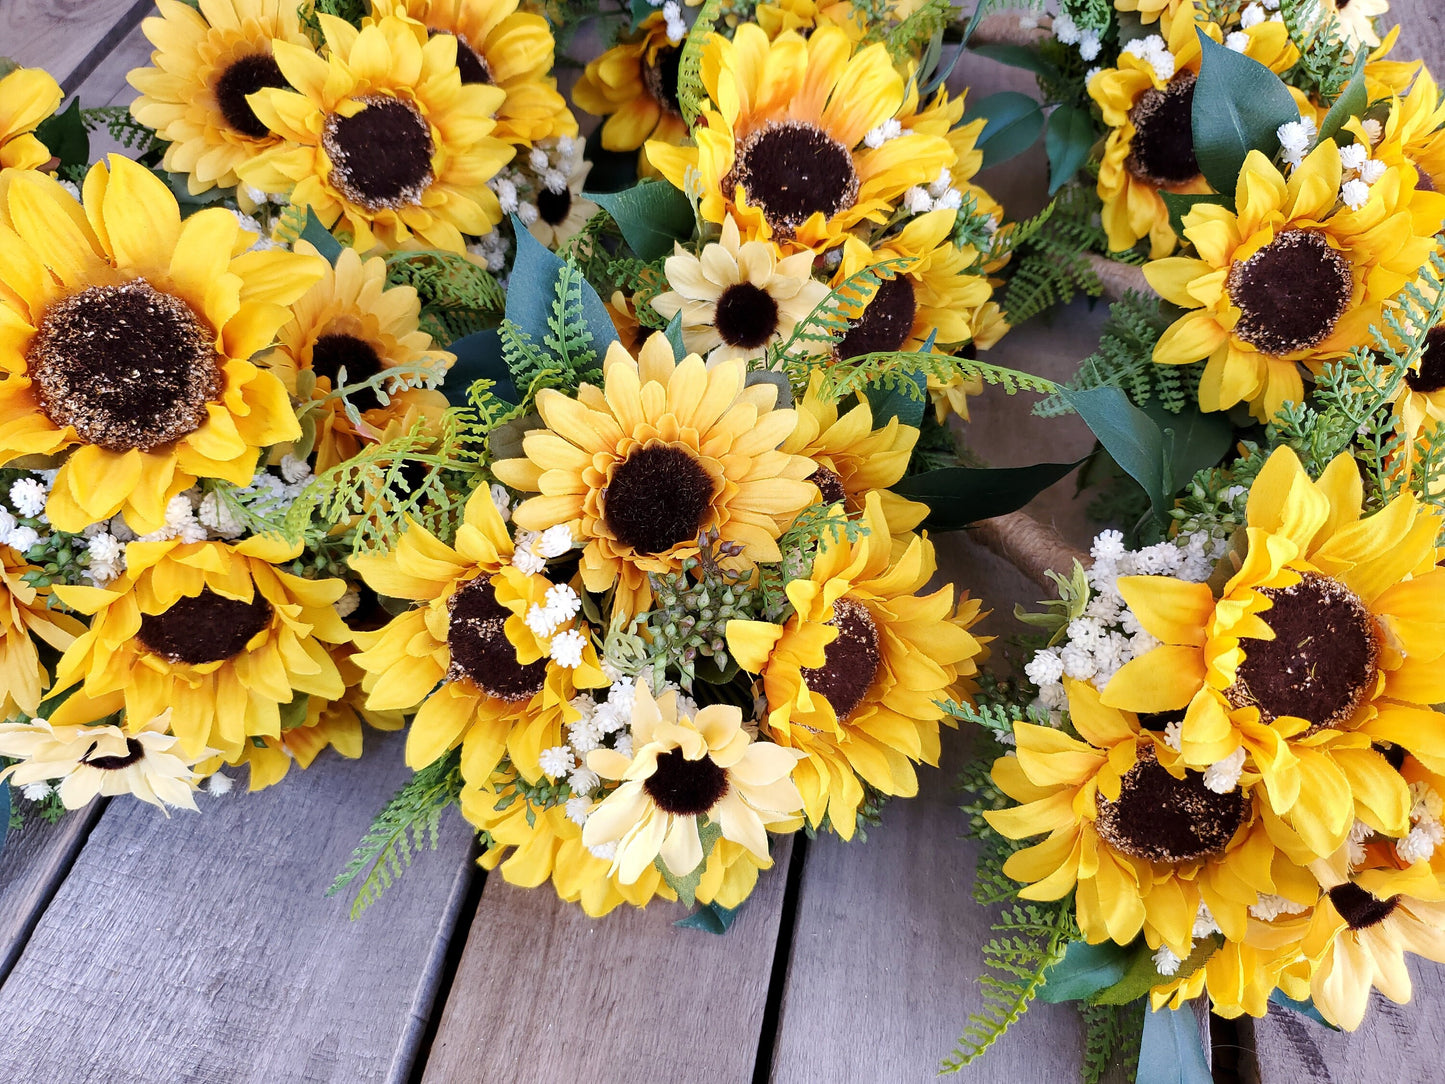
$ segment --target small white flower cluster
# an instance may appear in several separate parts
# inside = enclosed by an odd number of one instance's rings
[[[1163,37],[1156,33],[1129,41],[1121,51],[1121,54],[1139,57],[1149,63],[1157,80],[1165,83],[1175,75],[1177,66],[1175,58]]]
[[[503,523],[509,522],[511,514],[512,502],[506,487],[498,483],[492,483],[490,487],[490,494],[493,502]]]
[[[946,166],[940,172],[939,176],[927,187],[915,186],[907,190],[903,199],[903,206],[909,213],[917,215],[940,209],[957,210],[962,206],[962,194],[953,185],[953,177]]]
[[[42,527],[50,524],[44,512],[55,471],[33,472],[30,477],[23,477],[12,483],[8,496],[14,511],[0,504],[0,544],[6,545],[23,554],[49,538],[33,525],[20,521],[27,520],[38,522]]]
[[[1422,783],[1410,784],[1409,791],[1413,801],[1410,816],[1411,828],[1406,837],[1395,844],[1396,853],[1403,862],[1410,864],[1419,861],[1430,861],[1438,847],[1445,843],[1445,826],[1440,819],[1445,812],[1445,803],[1429,785]]]
[[[1359,143],[1354,143],[1340,149],[1340,157],[1343,170],[1340,199],[1353,210],[1359,210],[1368,201],[1370,190],[1385,174],[1388,166],[1383,161],[1369,157],[1369,148]]]
[[[548,559],[559,557],[577,545],[569,527],[563,523],[549,528],[539,533],[518,527],[514,535],[514,552],[511,564],[529,574],[539,574],[543,572]]]
[[[1283,21],[1283,15],[1279,12],[1280,0],[1260,0],[1249,4],[1240,12],[1240,24],[1243,29],[1248,29],[1268,21]]]
[[[558,194],[567,190],[584,150],[583,140],[563,135],[562,137],[537,143],[525,157],[520,156],[488,182],[497,197],[503,214],[515,214],[528,227],[536,222],[539,215],[535,197],[543,190]],[[495,273],[504,269],[511,242],[504,231],[494,230],[468,244],[467,252],[485,263],[489,271]]]
[[[1056,39],[1063,44],[1077,46],[1081,58],[1086,61],[1092,61],[1098,56],[1100,49],[1100,33],[1094,30],[1080,28],[1067,13],[1061,12],[1053,18],[1053,32]]]
[[[1224,43],[1226,47],[1235,52],[1242,54],[1246,53],[1251,39],[1249,35],[1243,31],[1233,31],[1226,36]]]
[[[1201,900],[1191,932],[1192,942],[1221,931],[1207,905]],[[1159,974],[1167,978],[1176,975],[1184,960],[1167,946],[1161,946],[1153,955],[1152,959]]]
[[[1346,842],[1349,866],[1353,868],[1363,864],[1366,858],[1366,844],[1373,832],[1373,828],[1357,818],[1351,828]]]
[[[585,823],[594,804],[594,794],[600,781],[596,773],[585,766],[586,755],[595,749],[609,747],[630,759],[633,751],[630,725],[636,682],[629,678],[618,678],[608,689],[604,700],[600,702],[590,693],[581,694],[569,703],[580,716],[567,727],[569,765],[565,773],[572,793],[565,806],[566,815],[579,826]],[[563,759],[558,755],[553,763],[560,765]],[[575,757],[575,766],[569,759]]]
[[[1254,905],[1248,908],[1250,916],[1262,921],[1271,921],[1281,915],[1293,915],[1302,913],[1310,909],[1305,905],[1299,904],[1283,896],[1272,894],[1261,894]]]
[[[1285,123],[1278,128],[1276,133],[1287,165],[1294,169],[1299,166],[1310,149],[1314,144],[1318,133],[1314,119],[1302,116],[1299,120]]]
[[[507,256],[510,249],[510,241],[501,230],[493,229],[476,241],[467,245],[467,253],[476,258],[490,272],[495,273],[501,271],[506,265]],[[516,204],[515,188],[512,187],[512,203]]]
[[[241,228],[257,235],[257,239],[247,251],[264,251],[284,248],[283,245],[271,239],[267,230],[256,218],[237,209],[231,209],[231,213],[235,216]]]
[[[1235,791],[1239,784],[1247,754],[1242,746],[1227,757],[1211,765],[1205,770],[1203,780],[1204,786],[1215,793],[1226,794]]]
[[[533,604],[526,614],[525,623],[539,639],[551,636],[579,612],[581,604],[580,598],[573,588],[565,584],[557,584],[548,589],[545,595],[543,604]]]
[[[880,148],[885,144],[904,135],[906,131],[896,118],[888,118],[880,125],[872,129],[865,134],[864,141],[865,145],[872,149]]]
[[[675,0],[667,0],[662,6],[663,14],[668,38],[671,44],[676,45],[680,44],[687,35],[688,29],[687,24],[682,14],[681,5]]]
[[[249,186],[243,186],[242,190],[250,202],[258,207],[268,203],[278,206],[287,206],[290,202],[289,195],[282,193],[268,193],[258,188]]]

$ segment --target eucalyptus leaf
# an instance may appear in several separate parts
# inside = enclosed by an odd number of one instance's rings
[[[1214,193],[1196,194],[1185,194],[1160,191],[1160,195],[1168,210],[1171,227],[1176,235],[1182,238],[1184,229],[1183,219],[1196,205],[1209,204],[1229,207],[1233,204],[1231,197]]]
[[[964,119],[965,123],[985,117],[986,123],[977,140],[976,147],[983,153],[983,168],[1001,163],[1025,151],[1036,142],[1044,126],[1044,116],[1038,102],[1030,96],[1016,92],[1004,91],[980,99],[971,106]]]
[[[1174,979],[1183,979],[1193,974],[1222,943],[1222,939],[1218,934],[1199,940],[1190,956],[1182,962],[1173,977],[1159,974],[1152,952],[1141,940],[1132,947],[1128,969],[1120,980],[1091,996],[1088,1000],[1094,1005],[1126,1005],[1145,997],[1152,988]]]
[[[1088,111],[1068,104],[1058,105],[1048,118],[1044,139],[1050,170],[1049,196],[1053,196],[1062,186],[1071,181],[1088,159],[1096,139],[1093,120]]]
[[[59,161],[61,168],[74,167],[84,168],[89,165],[89,135],[82,116],[79,98],[73,100],[66,110],[54,114],[39,124],[35,130],[35,135]]]
[[[587,179],[587,187],[593,193],[602,192],[606,193],[622,191],[636,184],[639,151],[613,151],[603,148],[601,140],[605,123],[596,126],[587,138],[584,151],[585,159],[592,164]]]
[[[453,406],[464,406],[469,402],[468,391],[476,381],[484,379],[492,382],[491,393],[506,402],[516,404],[520,398],[504,360],[499,333],[496,329],[485,329],[453,341],[448,348],[456,357],[456,361],[447,374],[442,389],[448,400]]]
[[[885,425],[896,416],[902,424],[918,428],[921,424],[924,411],[928,403],[926,375],[920,372],[895,373],[887,384],[875,383],[867,385],[862,391],[872,410],[874,428]]]
[[[1044,974],[1045,985],[1038,992],[1039,1000],[1051,1003],[1086,999],[1119,981],[1127,971],[1131,958],[1129,949],[1108,940],[1095,946],[1082,941],[1076,941],[1069,944],[1063,957]]]
[[[539,348],[548,334],[548,323],[557,294],[557,284],[565,262],[534,238],[522,223],[514,215],[512,220],[516,236],[516,257],[508,286],[505,317],[525,332]],[[616,328],[601,299],[584,278],[580,284],[582,304],[582,318],[599,358],[604,357],[610,344],[617,341]]]
[[[742,908],[727,908],[715,903],[705,903],[699,905],[697,910],[673,924],[678,927],[696,929],[719,935],[726,934]]]
[[[1168,507],[1171,492],[1166,471],[1164,435],[1150,416],[1132,404],[1121,389],[1114,387],[1100,387],[1085,390],[1063,389],[1060,394],[1078,413],[1116,463],[1143,488],[1156,512],[1161,512]]]
[[[754,370],[746,374],[745,385],[749,387],[764,384],[769,384],[778,390],[774,405],[775,408],[787,408],[791,402],[793,397],[792,387],[785,375],[778,372],[767,370]]]
[[[1368,50],[1360,49],[1356,56],[1350,79],[1321,122],[1317,139],[1317,144],[1335,137],[1349,119],[1361,116],[1369,106],[1369,98],[1364,76],[1364,67],[1369,55]]]
[[[1160,429],[1164,437],[1164,450],[1168,473],[1165,482],[1171,497],[1190,481],[1197,471],[1217,465],[1233,446],[1235,431],[1227,415],[1217,412],[1203,412],[1190,403],[1177,413],[1172,413],[1162,407],[1155,399],[1142,409]]]
[[[1198,1021],[1191,1009],[1186,1008],[1146,1011],[1136,1079],[1143,1084],[1213,1084],[1213,1079],[1204,1050]]]
[[[692,205],[682,192],[665,181],[645,181],[633,187],[616,193],[596,192],[584,193],[585,198],[593,200],[613,217],[629,246],[639,258],[649,261],[673,254],[675,242],[688,240],[693,234],[696,224]]]
[[[687,353],[682,332],[682,314],[680,309],[668,323],[664,331],[666,337],[672,346],[675,359],[681,360]]]
[[[935,531],[958,530],[978,521],[1006,514],[1022,508],[1040,492],[1057,482],[1083,463],[1082,459],[1075,462],[1061,463],[1042,463],[1028,466],[997,468],[945,467],[907,477],[893,487],[895,492],[928,505],[930,509],[925,525]]]
[[[1192,126],[1195,154],[1203,176],[1218,193],[1235,193],[1240,171],[1250,150],[1257,150],[1272,158],[1279,148],[1278,129],[1283,124],[1300,120],[1299,110],[1284,81],[1259,62],[1219,44],[1196,27],[1202,51],[1201,69],[1195,85],[1192,109]]]
[[[721,835],[721,827],[710,820],[697,824],[704,858],[695,869],[685,876],[680,877],[671,872],[663,859],[659,855],[654,864],[661,874],[664,881],[677,894],[678,900],[688,907],[695,906],[697,889],[706,866],[706,859]]]
[[[1325,1019],[1318,1009],[1311,1000],[1300,1001],[1287,997],[1277,988],[1270,993],[1270,1001],[1284,1008],[1292,1010],[1334,1031],[1339,1032],[1341,1028]]]
[[[317,217],[313,208],[308,205],[306,221],[299,238],[308,242],[315,247],[318,253],[334,266],[343,251],[343,247]]]

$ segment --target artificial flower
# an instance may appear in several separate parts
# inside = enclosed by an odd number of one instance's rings
[[[36,169],[51,161],[51,152],[34,134],[36,128],[56,111],[63,98],[63,92],[53,77],[41,69],[14,68],[0,78],[0,168]]]

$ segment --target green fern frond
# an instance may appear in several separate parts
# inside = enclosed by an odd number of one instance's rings
[[[439,842],[439,825],[442,814],[459,801],[462,785],[459,751],[453,751],[417,772],[396,794],[377,816],[354,851],[347,865],[327,890],[328,897],[346,888],[366,872],[351,906],[350,917],[354,920],[398,880],[411,865],[416,851],[427,848],[435,851]]]
[[[1008,394],[1027,391],[1045,395],[1056,393],[1060,386],[1044,377],[970,359],[932,352],[900,351],[871,353],[835,363],[826,371],[821,393],[838,401],[899,374],[920,373],[946,384],[955,379],[978,379],[987,384],[1001,387]],[[788,359],[784,367],[796,386],[806,382],[809,365],[807,361]]]
[[[881,284],[908,270],[913,261],[905,257],[897,257],[864,267],[848,276],[825,296],[806,318],[797,324],[788,339],[770,349],[771,367],[776,368],[781,363],[791,363],[792,377],[795,387],[806,387],[808,372],[814,367],[811,362],[821,356],[831,354],[851,328],[854,321]]]
[[[422,307],[422,327],[444,346],[466,335],[496,326],[505,305],[505,294],[492,275],[463,256],[442,250],[424,250],[392,253],[386,257],[388,286],[409,286],[416,290]]]
[[[954,0],[925,0],[915,11],[891,27],[882,39],[895,64],[904,64],[916,60],[930,40],[948,26],[953,14]],[[868,24],[889,27],[886,13],[884,18]],[[885,9],[892,4],[885,4]]]
[[[1355,48],[1339,34],[1339,21],[1334,11],[1317,0],[1280,0],[1279,13],[1291,40],[1299,51],[1300,57],[1294,67],[1283,76],[1288,85],[1319,96],[1325,103],[1332,103],[1344,89],[1352,75]]]
[[[87,130],[93,132],[103,126],[110,136],[138,158],[150,151],[162,147],[163,143],[152,129],[138,121],[131,115],[130,108],[125,106],[104,106],[81,109],[81,116]]]
[[[677,96],[683,117],[689,128],[694,125],[707,103],[707,95],[701,79],[701,58],[707,41],[722,14],[723,0],[705,0],[682,46],[677,79]]]
[[[1134,1084],[1137,1068],[1137,1053],[1142,1034],[1144,1007],[1139,1001],[1120,1006],[1110,1005],[1096,1005],[1079,1001],[1078,1008],[1084,1027],[1085,1044],[1082,1067],[1083,1084],[1101,1084],[1117,1067],[1123,1071],[1123,1084]]]
[[[569,370],[579,373],[599,371],[598,357],[593,338],[583,317],[583,278],[576,264],[569,261],[564,261],[548,321],[548,329],[543,345]]]
[[[274,240],[289,247],[293,247],[300,238],[306,226],[308,219],[309,205],[304,206],[288,203],[281,211],[273,230]]]
[[[1089,253],[1107,251],[1107,236],[1095,220],[1099,209],[1098,198],[1092,185],[1072,184],[1054,201],[1048,230],[1036,230],[1024,241],[1016,243],[1008,280],[1000,301],[1010,324],[1016,326],[1058,305],[1066,304],[1081,292],[1095,297],[1102,293],[1102,285],[1088,258]]]

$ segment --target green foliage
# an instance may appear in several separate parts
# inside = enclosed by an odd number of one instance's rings
[[[1214,41],[1198,27],[1194,28],[1202,51],[1201,66],[1193,97],[1192,124],[1194,147],[1201,173],[1216,192],[1231,195],[1249,152],[1259,150],[1272,159],[1280,147],[1277,131],[1281,125],[1299,120],[1299,109],[1284,82],[1263,64]]]
[[[794,387],[800,391],[807,386],[809,376],[817,361],[831,355],[850,329],[854,320],[877,291],[882,282],[891,280],[908,269],[911,262],[908,258],[897,257],[866,266],[851,274],[830,291],[804,320],[798,322],[788,339],[770,347],[770,369],[786,365]]]
[[[453,751],[417,772],[396,794],[377,816],[354,851],[348,864],[326,891],[329,897],[349,886],[365,873],[351,907],[350,918],[355,919],[381,896],[411,866],[415,852],[425,846],[434,851],[438,845],[440,817],[448,808],[458,803],[462,787],[459,751]]]
[[[164,145],[152,129],[135,120],[127,106],[105,106],[82,109],[81,114],[87,130],[93,132],[103,127],[111,137],[134,156],[138,158],[153,150],[160,150]]]
[[[416,290],[422,306],[421,327],[443,346],[476,331],[497,326],[505,304],[505,295],[492,275],[463,256],[442,250],[411,250],[386,255],[388,286],[408,285]]]
[[[1319,0],[1281,0],[1279,11],[1292,43],[1300,50],[1300,60],[1284,76],[1289,85],[1318,96],[1326,102],[1334,102],[1352,78],[1355,49],[1338,34],[1338,21],[1333,11]]]
[[[940,34],[949,23],[953,14],[954,0],[924,0],[918,8],[902,20],[890,26],[887,15],[882,18],[868,22],[871,33],[886,28],[886,33],[882,38],[895,64],[905,64],[918,59],[935,35]]]
[[[824,539],[856,541],[867,533],[868,528],[860,521],[848,518],[841,504],[826,505],[818,504],[803,510],[779,539],[778,545],[785,562],[760,565],[758,588],[763,620],[782,622],[791,610],[785,591],[787,582],[810,576],[814,554]]]
[[[702,536],[698,555],[684,560],[676,573],[648,574],[656,605],[634,621],[634,631],[641,635],[656,681],[660,683],[669,672],[675,672],[682,687],[690,692],[699,678],[713,684],[725,683],[737,673],[736,663],[729,658],[726,648],[726,629],[728,621],[750,619],[754,613],[754,591],[749,585],[751,569],[726,569],[717,564],[717,556],[729,557],[738,548],[736,543],[724,543],[719,547],[715,535]]]
[[[1123,1072],[1126,1084],[1134,1084],[1137,1059],[1135,1055],[1141,1039],[1144,1007],[1139,1003],[1121,1006],[1083,1004],[1078,1007],[1085,1031],[1085,1044],[1082,1068],[1083,1084],[1101,1084],[1116,1066]]]
[[[1002,91],[971,102],[964,117],[964,122],[968,123],[981,117],[987,120],[977,137],[975,146],[983,155],[983,167],[997,165],[1012,158],[1026,150],[1036,142],[1044,127],[1045,119],[1040,104],[1031,96],[1012,91]]]
[[[1093,185],[1075,184],[1066,187],[1056,201],[1048,229],[1035,232],[1027,241],[1016,243],[1017,255],[1000,301],[1010,325],[1017,326],[1057,305],[1069,303],[1080,291],[1092,297],[1102,293],[1102,285],[1088,260],[1088,253],[1107,251],[1107,238],[1101,225],[1096,221],[1100,205]]]
[[[677,97],[683,117],[689,127],[694,125],[707,103],[707,95],[701,79],[701,57],[708,38],[722,15],[722,0],[705,0],[684,41],[680,58],[677,81]]]
[[[987,384],[1001,387],[1010,395],[1024,390],[1046,395],[1058,391],[1060,386],[1043,377],[970,359],[929,352],[898,351],[871,353],[835,363],[828,369],[822,382],[822,393],[837,401],[862,391],[869,386],[889,386],[889,382],[904,379],[913,380],[915,373],[946,383],[957,378],[967,380],[977,378]],[[790,358],[784,366],[796,387],[800,379],[806,380],[807,366]]]
[[[357,27],[370,13],[371,4],[367,0],[302,0],[297,9],[303,29],[318,49],[324,47],[325,43],[318,16],[323,14],[335,16]]]
[[[1038,629],[1047,635],[1046,646],[1052,646],[1062,641],[1070,622],[1083,615],[1092,595],[1087,574],[1081,562],[1076,559],[1069,575],[1065,576],[1052,570],[1047,570],[1046,574],[1057,587],[1057,597],[1040,601],[1042,612],[1026,611],[1020,606],[1015,607],[1014,617],[1021,623]]]
[[[1060,7],[1076,24],[1082,30],[1091,30],[1101,35],[1109,29],[1113,12],[1113,7],[1109,0],[1061,0]]]
[[[1167,412],[1176,414],[1197,401],[1197,388],[1203,369],[1203,362],[1182,366],[1157,364],[1153,360],[1154,347],[1171,322],[1159,297],[1130,291],[1121,300],[1112,304],[1096,351],[1082,361],[1074,377],[1066,387],[1072,391],[1106,386],[1120,388],[1140,408],[1155,401]],[[1040,416],[1052,417],[1071,412],[1068,401],[1061,395],[1048,398],[1035,405],[1033,413]]]

